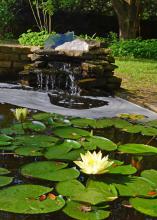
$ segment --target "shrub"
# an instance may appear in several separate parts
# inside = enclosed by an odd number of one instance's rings
[[[112,43],[111,43],[110,47],[112,50],[113,55],[119,57],[127,57],[140,58],[157,59],[157,41],[156,39],[146,40],[136,39],[134,40],[125,40],[116,41]]]
[[[28,32],[22,34],[19,38],[18,40],[21,45],[25,45],[28,46],[26,45],[35,46],[43,46],[46,39],[51,35],[55,34],[55,32],[52,32],[50,35],[49,33],[45,31],[37,32],[33,32],[30,30],[26,31]]]

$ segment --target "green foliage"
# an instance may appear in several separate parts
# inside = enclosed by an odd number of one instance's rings
[[[6,129],[1,129],[0,134],[0,148],[2,155],[5,153],[22,155],[19,160],[23,158],[22,163],[22,167],[16,165],[19,172],[25,177],[23,184],[18,184],[14,181],[14,186],[0,189],[0,210],[9,212],[25,214],[37,214],[53,212],[61,209],[67,215],[75,219],[85,220],[94,219],[98,220],[107,218],[110,213],[108,208],[112,202],[116,203],[117,198],[119,203],[129,201],[134,209],[147,215],[153,216],[157,216],[157,211],[156,207],[157,201],[157,170],[154,169],[155,163],[152,167],[152,161],[156,159],[157,149],[153,143],[153,146],[146,144],[146,139],[149,135],[154,136],[154,140],[150,138],[149,143],[155,141],[157,136],[157,121],[145,122],[145,117],[138,121],[140,115],[121,114],[122,118],[98,119],[65,117],[57,114],[41,113],[33,115],[33,119],[30,118],[22,125],[28,129],[23,134],[23,127],[19,124],[15,124]],[[85,159],[80,153],[85,154],[88,150],[97,152],[101,150],[104,157],[108,153],[109,159],[114,162],[108,169],[108,173],[94,175],[80,174],[80,171],[74,168],[74,160],[79,160],[80,156]],[[13,179],[10,175],[10,171],[6,169],[7,165],[2,164],[0,171],[0,187],[4,186],[11,183]],[[106,138],[106,130],[112,130],[119,135],[120,139],[111,140]],[[49,186],[54,186],[55,190],[55,195],[51,193],[52,188],[38,185],[33,185],[31,181],[38,183],[38,181]],[[145,163],[150,155],[152,160],[150,164],[152,169],[145,170]],[[144,137],[139,142],[134,137],[134,133],[141,133]],[[24,161],[32,161],[32,156],[39,157],[33,162],[24,165]],[[127,143],[127,136],[125,140],[126,131],[131,138],[131,143]],[[32,126],[33,120],[37,121],[37,127]],[[12,163],[12,157],[9,157],[9,164]],[[112,137],[116,134],[111,133]],[[142,172],[139,171],[142,166]],[[44,155],[45,161],[42,160]],[[67,122],[68,126],[64,126]],[[113,151],[111,153],[105,151]],[[146,168],[148,169],[147,163]]]
[[[27,185],[20,185],[12,186],[0,191],[0,210],[16,213],[31,214],[35,214],[52,212],[56,211],[60,209],[64,206],[65,202],[63,198],[58,197],[57,196],[55,200],[48,198],[43,201],[40,201],[40,196],[46,193],[52,192],[52,188],[42,186],[38,185],[33,185],[29,184]]]
[[[6,33],[7,30],[13,21],[14,19],[14,5],[16,2],[16,0],[1,0],[0,5],[0,36],[2,37],[6,37],[5,33]]]
[[[35,32],[34,32],[30,30],[26,31],[28,32],[22,34],[19,38],[18,40],[21,45],[25,45],[28,46],[26,45],[37,46],[43,46],[45,41],[49,36],[55,34],[55,32],[52,32],[50,35],[47,31]]]
[[[119,57],[125,57],[140,58],[157,59],[157,52],[156,54],[157,48],[157,41],[156,39],[146,40],[137,39],[133,40],[122,40],[113,42],[110,47],[112,50],[113,55]]]

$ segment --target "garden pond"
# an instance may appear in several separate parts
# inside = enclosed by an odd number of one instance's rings
[[[146,220],[157,219],[157,138],[157,120],[149,121],[145,120],[144,116],[123,114],[111,119],[105,118],[97,119],[66,117],[58,114],[30,111],[26,120],[22,123],[17,122],[10,108],[15,110],[16,106],[1,104],[0,121],[0,196],[0,220],[70,220],[74,219],[87,220],[98,220],[102,219],[113,220]],[[87,151],[92,152],[102,152],[103,156],[109,155],[109,160],[113,162],[106,173],[102,174],[90,175],[83,173],[73,161],[81,160],[80,153],[84,155]]]

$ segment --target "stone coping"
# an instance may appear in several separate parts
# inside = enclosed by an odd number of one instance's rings
[[[109,105],[106,105],[101,107],[82,110],[72,109],[61,107],[51,104],[47,93],[32,91],[16,89],[1,88],[0,91],[0,102],[2,103],[6,103],[23,107],[28,107],[26,108],[34,109],[46,112],[51,112],[69,116],[81,117],[94,118],[99,118],[106,117],[108,118],[117,116],[117,114],[124,113],[131,113],[142,114],[148,117],[147,120],[152,120],[157,119],[157,113],[154,112],[139,106],[123,99],[118,97],[112,98],[114,97],[89,97],[95,99],[95,98],[109,102]]]

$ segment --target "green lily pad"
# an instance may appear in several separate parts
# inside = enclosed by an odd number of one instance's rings
[[[35,114],[32,116],[34,120],[40,121],[44,121],[45,122],[46,121],[54,115],[50,113],[38,113],[36,114]]]
[[[12,142],[10,142],[0,141],[0,146],[7,146],[12,144]]]
[[[112,201],[116,199],[117,197],[117,193],[116,189],[112,186],[108,184],[102,182],[90,180],[87,185],[87,187],[86,187],[78,181],[77,180],[73,180],[71,181],[66,181],[58,183],[56,187],[58,193],[62,194],[62,195],[70,197],[71,200],[79,201],[88,203],[93,205],[97,205],[96,204],[108,201]]]
[[[24,129],[33,131],[38,132],[44,131],[46,128],[45,124],[39,121],[34,121],[30,122],[24,123],[23,124]]]
[[[58,162],[47,161],[44,161],[40,162],[36,162],[28,164],[23,166],[21,170],[22,175],[29,177],[37,178],[46,180],[55,181],[64,181],[77,178],[79,175],[80,174],[79,171],[73,168],[64,168],[69,164]]]
[[[143,127],[143,125],[130,125],[128,126],[123,128],[123,131],[130,133],[136,134],[134,133],[140,133],[142,131]]]
[[[32,147],[34,146],[30,147],[27,147],[23,146],[25,147],[20,147],[15,150],[15,153],[19,155],[26,156],[41,156],[44,154],[42,152],[43,148],[37,147]]]
[[[153,187],[157,189],[157,171],[152,169],[150,170],[145,170],[141,173],[141,177],[143,177],[145,181],[149,182]]]
[[[0,170],[0,175],[3,175],[11,173],[10,172],[8,169],[4,168],[1,167]]]
[[[124,145],[120,145],[118,148],[118,150],[124,153],[135,154],[144,155],[157,154],[157,148],[152,146],[141,144],[126,144]]]
[[[111,119],[99,119],[98,121],[97,119],[96,128],[105,128],[113,126],[113,120]]]
[[[19,146],[13,145],[9,146],[0,146],[0,150],[7,151],[13,151],[14,150]]]
[[[91,127],[92,128],[96,128],[96,120],[95,119],[87,118],[75,118],[71,120],[71,123],[75,126],[83,128]]]
[[[2,190],[0,190],[0,210],[14,213],[27,214],[37,214],[48,213],[56,211],[62,208],[65,204],[65,203],[64,199],[60,197],[56,197],[55,201],[50,199],[50,198],[45,199],[44,201],[40,201],[39,197],[44,194],[46,194],[52,191],[52,189],[51,188],[38,185],[15,185],[17,186],[12,186]]]
[[[8,135],[20,135],[24,134],[24,131],[21,124],[17,124],[13,125],[11,127],[2,129],[1,128],[1,133]]]
[[[131,123],[125,120],[117,118],[113,118],[112,121],[113,122],[113,126],[115,126],[117,128],[122,128],[120,129],[133,125]]]
[[[0,176],[0,187],[7,185],[11,183],[13,179],[12,177]]]
[[[8,142],[9,140],[9,142],[13,140],[13,138],[4,134],[3,134],[1,135],[0,136],[0,142]]]
[[[130,177],[122,176],[108,181],[113,184],[114,184],[118,191],[120,196],[141,196],[150,197],[148,193],[154,190],[152,186],[146,181],[140,177]]]
[[[63,212],[72,218],[79,220],[100,220],[108,218],[110,214],[110,212],[105,210],[102,210],[98,208],[94,207],[91,210],[92,211],[84,211],[84,209],[90,210],[90,209],[89,205],[88,207],[87,205],[72,201],[67,201],[65,208],[64,207]]]
[[[83,135],[83,137],[88,136],[90,136],[90,133],[87,131],[81,129],[70,127],[64,127],[62,128],[57,128],[53,131],[55,135],[56,135],[62,138],[73,139],[78,139],[82,137]]]
[[[156,136],[157,134],[157,129],[156,128],[148,127],[143,127],[143,129],[141,131],[142,135],[151,136]]]
[[[147,126],[150,126],[156,128],[157,128],[157,120],[153,120],[151,121],[150,121],[144,124]]]
[[[59,139],[55,137],[44,135],[23,135],[25,136],[20,136],[15,138],[14,144],[17,145],[30,146],[46,148],[46,147],[53,146]]]
[[[133,208],[142,213],[146,215],[152,216],[153,217],[157,217],[157,199],[153,199],[137,198],[131,198],[129,201]]]
[[[76,160],[80,157],[80,153],[85,153],[84,149],[83,148],[71,150],[73,149],[69,146],[63,145],[65,144],[61,144],[59,145],[54,146],[50,148],[47,148],[49,149],[45,152],[44,156],[48,159],[55,159],[59,160],[57,159],[66,160]]]
[[[116,167],[112,166],[108,168],[109,172],[109,173],[114,174],[129,175],[133,174],[137,172],[137,169],[134,167],[130,165],[124,165],[120,166],[114,166]]]
[[[112,151],[117,149],[117,145],[115,143],[108,139],[103,137],[95,136],[90,136],[92,137],[88,137],[85,139],[87,140],[81,143],[83,147],[87,150],[96,150],[97,147],[102,150],[108,151]]]

